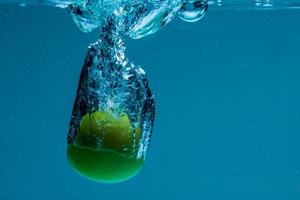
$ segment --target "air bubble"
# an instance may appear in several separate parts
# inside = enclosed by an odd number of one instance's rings
[[[208,7],[207,1],[197,0],[199,1],[190,0],[186,0],[188,1],[184,1],[181,8],[178,13],[180,19],[187,22],[194,22],[198,21],[204,17],[207,11]]]

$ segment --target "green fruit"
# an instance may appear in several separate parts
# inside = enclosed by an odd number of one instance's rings
[[[72,167],[80,174],[87,178],[98,182],[113,183],[126,180],[137,174],[140,170],[143,164],[143,158],[139,159],[132,155],[134,144],[137,145],[140,139],[141,132],[139,127],[135,130],[136,136],[134,139],[133,135],[133,130],[128,116],[124,114],[119,117],[115,117],[112,113],[99,111],[93,112],[95,113],[85,115],[82,119],[75,139],[73,143],[68,145],[67,154],[68,160]]]

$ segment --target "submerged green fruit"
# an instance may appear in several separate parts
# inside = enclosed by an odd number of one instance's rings
[[[133,129],[128,117],[125,113],[119,117],[115,117],[112,113],[108,112],[97,111],[93,113],[85,115],[82,119],[74,142],[68,145],[67,153],[68,161],[78,173],[92,180],[99,182],[113,183],[126,180],[137,174],[140,170],[143,164],[143,158],[136,158],[136,156],[132,155],[133,149],[139,142],[141,133],[140,128],[135,129],[135,137],[133,137]]]
[[[67,151],[69,163],[71,164],[78,173],[89,179],[99,182],[113,183],[123,181],[128,179],[134,176],[140,171],[143,161],[140,159],[129,158],[121,154],[112,151],[108,151],[102,150],[98,151],[91,149],[87,148],[77,147],[73,145],[68,145],[68,151]]]

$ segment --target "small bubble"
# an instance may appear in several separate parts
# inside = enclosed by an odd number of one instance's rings
[[[20,3],[19,5],[22,7],[26,7],[28,5],[25,3]]]
[[[198,21],[204,17],[207,11],[208,7],[207,1],[199,0],[186,0],[188,1],[184,1],[181,8],[178,13],[179,17],[184,21],[189,22],[194,22]]]

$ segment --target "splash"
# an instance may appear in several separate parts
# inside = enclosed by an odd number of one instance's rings
[[[69,162],[76,171],[87,178],[98,182],[113,183],[127,180],[139,172],[144,161],[149,144],[154,121],[155,108],[154,103],[154,97],[149,87],[147,79],[144,70],[140,67],[135,65],[126,58],[125,53],[125,47],[119,32],[117,20],[116,16],[112,16],[105,21],[101,31],[101,35],[98,41],[90,45],[81,74],[77,94],[74,105],[68,136],[68,147],[67,154]]]

